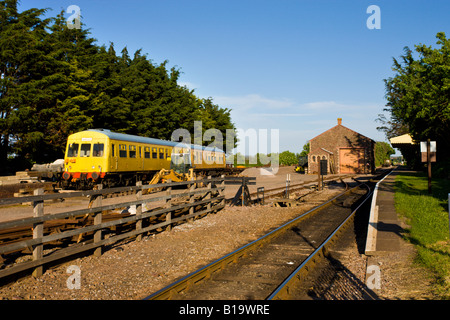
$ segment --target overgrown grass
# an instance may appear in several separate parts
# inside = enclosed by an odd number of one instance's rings
[[[448,193],[450,193],[450,181],[445,179],[432,179],[432,194],[428,194],[428,180],[426,175],[422,173],[404,172],[399,172],[396,179],[396,187],[395,200],[397,212],[404,216],[410,227],[405,234],[405,238],[415,245],[417,249],[417,261],[432,271],[436,277],[435,286],[435,294],[439,297],[446,299],[450,299],[450,249],[449,232],[448,209]]]

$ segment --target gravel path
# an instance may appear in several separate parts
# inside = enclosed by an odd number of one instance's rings
[[[212,214],[200,219],[174,227],[171,232],[166,231],[143,238],[141,242],[133,241],[117,244],[98,258],[92,256],[84,257],[46,271],[43,276],[37,279],[30,277],[24,278],[12,284],[0,288],[0,297],[4,299],[140,299],[161,288],[177,279],[263,235],[272,229],[314,207],[306,204],[300,207],[290,208],[274,208],[267,206],[241,207],[228,207],[216,214]],[[72,265],[80,272],[80,289],[68,289],[67,282],[72,273],[67,273],[67,268]],[[338,187],[311,195],[316,200],[325,200],[340,192]]]
[[[239,207],[227,207],[219,212],[194,221],[176,226],[170,232],[166,231],[145,237],[139,242],[131,240],[116,244],[99,257],[89,256],[77,259],[46,271],[43,276],[37,279],[27,277],[0,288],[0,300],[15,300],[30,299],[34,300],[73,299],[141,299],[179,278],[259,237],[287,221],[312,208],[312,204],[303,204],[302,206],[291,208],[274,208],[269,206]],[[434,298],[430,295],[431,277],[427,272],[413,264],[415,254],[414,247],[402,241],[402,251],[379,256],[370,262],[381,267],[381,289],[375,292],[380,299],[421,299]],[[359,254],[355,244],[342,249],[339,256],[340,263],[352,276],[352,283],[364,284],[367,257]],[[257,176],[257,185],[264,185],[267,189],[282,186],[286,175],[292,168],[281,168],[277,176]],[[338,187],[308,195],[310,201],[325,201],[340,192]],[[77,274],[69,272],[71,267],[80,272],[80,289],[68,289],[68,282]],[[329,291],[327,295],[322,295],[322,299],[339,299],[352,297]],[[291,174],[298,181],[313,180],[312,176]],[[344,279],[335,288],[348,287],[348,277]],[[363,297],[355,292],[352,298],[357,299]],[[247,172],[250,177],[257,172]],[[228,189],[229,195],[235,191]]]

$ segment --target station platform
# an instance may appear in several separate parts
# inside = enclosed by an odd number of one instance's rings
[[[369,256],[384,252],[398,251],[400,247],[401,232],[402,228],[395,209],[394,190],[395,181],[397,174],[403,169],[397,168],[378,183],[373,195],[366,243],[365,254]]]

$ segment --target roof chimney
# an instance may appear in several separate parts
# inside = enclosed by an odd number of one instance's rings
[[[337,118],[338,125],[342,125],[342,118]]]

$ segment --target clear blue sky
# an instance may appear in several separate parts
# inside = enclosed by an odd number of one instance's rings
[[[183,73],[179,82],[194,90],[197,96],[204,98],[210,97],[220,106],[232,109],[232,120],[240,129],[280,129],[280,151],[300,152],[305,142],[335,125],[338,117],[343,118],[344,125],[377,141],[386,141],[383,133],[376,130],[376,119],[386,103],[383,79],[392,76],[392,58],[401,56],[404,46],[412,47],[420,43],[435,46],[437,32],[443,31],[450,38],[450,0],[436,0],[431,1],[407,0],[370,1],[360,0],[187,0],[132,0],[128,1],[104,0],[21,0],[20,11],[31,7],[51,8],[49,15],[54,16],[72,4],[80,7],[83,22],[100,45],[113,42],[118,53],[126,46],[131,56],[138,48],[157,64],[169,60],[169,67],[178,66]],[[371,14],[365,11],[371,5],[377,5],[381,11],[381,29],[368,29],[366,23]]]

